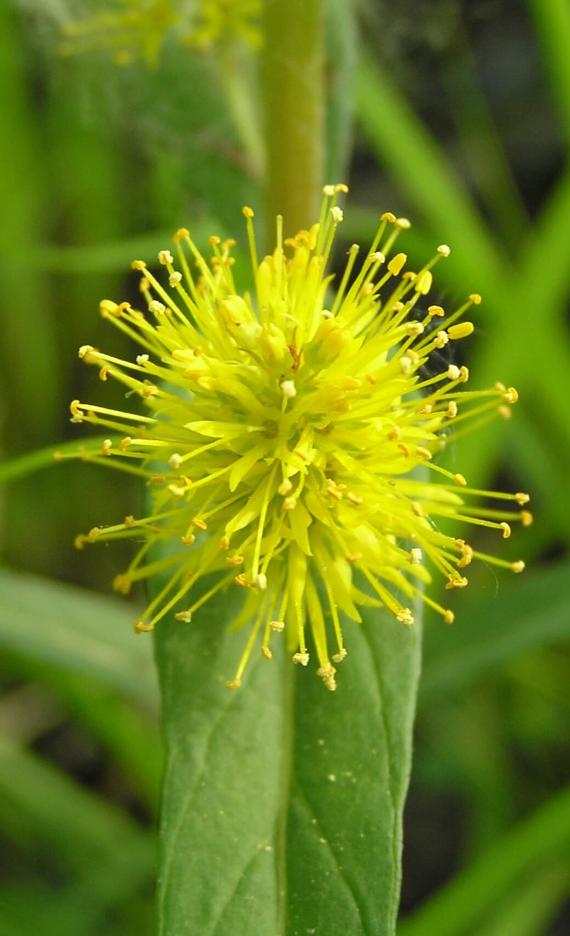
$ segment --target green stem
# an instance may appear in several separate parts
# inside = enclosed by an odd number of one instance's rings
[[[285,235],[307,227],[317,218],[324,159],[324,0],[265,0],[263,21],[264,31],[263,89],[266,149],[266,190],[267,212],[270,230],[276,214],[284,214]]]

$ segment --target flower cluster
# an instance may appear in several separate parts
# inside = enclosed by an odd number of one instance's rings
[[[112,8],[106,8],[91,16],[64,24],[63,54],[79,54],[96,51],[106,51],[112,53],[116,65],[128,65],[141,60],[151,66],[156,65],[165,42],[170,36],[181,44],[206,49],[228,39],[241,39],[251,46],[258,46],[260,39],[258,24],[260,13],[260,0],[197,0],[189,3],[182,0],[115,0]]]
[[[469,420],[509,414],[517,390],[498,384],[487,390],[467,390],[468,368],[442,363],[441,349],[470,335],[474,326],[463,315],[481,300],[475,293],[450,313],[429,301],[433,267],[451,252],[444,244],[418,273],[407,269],[407,256],[394,248],[408,221],[385,212],[366,255],[354,244],[334,292],[328,265],[336,230],[344,215],[337,202],[346,185],[326,186],[319,222],[285,240],[278,216],[275,250],[259,259],[251,208],[244,208],[252,271],[253,292],[239,295],[233,279],[233,241],[210,237],[210,260],[204,257],[185,228],[175,233],[176,261],[168,249],[158,253],[165,277],[156,277],[143,261],[134,262],[146,311],[105,299],[100,313],[140,346],[135,359],[124,361],[85,345],[79,353],[84,362],[98,366],[101,379],[114,378],[146,406],[146,415],[72,401],[72,420],[102,426],[118,436],[104,440],[100,453],[85,457],[127,470],[148,482],[152,507],[150,515],[95,529],[77,539],[77,545],[126,537],[145,541],[114,585],[121,592],[157,573],[168,573],[166,583],[134,625],[137,632],[150,631],[173,609],[186,605],[174,615],[184,626],[212,595],[231,585],[246,595],[241,621],[251,628],[231,687],[238,687],[254,644],[271,659],[271,640],[283,629],[294,663],[309,664],[308,632],[325,686],[335,689],[335,667],[346,655],[342,619],[360,620],[359,606],[383,606],[403,625],[413,625],[413,604],[423,600],[451,623],[454,615],[425,591],[434,573],[443,576],[447,590],[467,586],[466,569],[474,557],[520,572],[524,565],[481,553],[441,528],[446,518],[493,529],[507,539],[514,519],[529,524],[528,495],[480,491],[468,486],[465,478],[437,464],[434,458],[448,439],[460,434]],[[482,496],[512,503],[514,511],[479,505]],[[200,580],[209,573],[219,573],[209,588],[200,590]]]

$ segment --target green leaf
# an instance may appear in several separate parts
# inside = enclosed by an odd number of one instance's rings
[[[347,179],[354,132],[354,97],[346,91],[354,83],[358,54],[358,41],[355,4],[353,0],[326,0],[325,10],[327,75],[328,97],[326,137],[326,182],[339,182]]]
[[[295,667],[277,645],[272,662],[259,658],[251,664],[242,690],[227,691],[223,681],[233,674],[245,635],[225,629],[236,615],[235,595],[211,602],[191,626],[162,622],[155,639],[162,691],[166,762],[160,837],[159,933],[174,936],[189,934],[294,934],[350,932],[351,936],[393,936],[399,899],[403,806],[409,778],[412,727],[420,653],[419,626],[409,629],[376,612],[366,614],[362,625],[347,625],[346,636],[351,653],[338,672],[338,691],[331,696],[310,671]]]
[[[534,813],[522,821],[431,899],[410,918],[400,924],[397,936],[463,936],[487,912],[495,907],[498,894],[503,893],[524,875],[541,868],[545,862],[560,855],[568,855],[570,848],[570,788],[565,788]]]
[[[0,570],[0,646],[33,659],[56,665],[68,671],[92,677],[151,707],[156,704],[156,683],[149,642],[136,637],[132,631],[132,613],[117,602],[80,589],[50,582],[31,576]]]
[[[550,931],[549,927],[554,921],[554,917],[558,909],[570,892],[570,875],[567,863],[547,867],[522,884],[502,901],[498,909],[489,916],[489,920],[473,936],[541,936]]]
[[[443,151],[377,62],[363,54],[357,81],[357,110],[360,123],[383,168],[387,169],[397,180],[417,210],[421,212],[436,237],[445,236],[459,248],[454,262],[468,275],[476,269],[479,288],[486,289],[499,278],[502,271],[501,252],[482,219],[469,195],[465,192],[454,168]],[[475,288],[475,282],[468,288]]]
[[[30,452],[8,461],[0,465],[0,484],[17,480],[47,467],[52,467],[61,463],[61,456],[69,458],[76,456],[79,461],[81,456],[88,453],[100,453],[101,443],[109,436],[90,436],[84,444],[80,438],[60,445],[52,445]]]
[[[570,579],[570,565],[566,561],[551,569],[517,578],[516,582],[501,585],[498,592],[465,604],[452,628],[435,627],[426,634],[421,690],[423,699],[436,693],[462,691],[485,672],[498,668],[518,655],[537,647],[554,644],[570,637],[570,617],[568,613],[568,583]]]
[[[154,853],[152,838],[135,824],[126,814],[81,789],[78,784],[35,756],[0,738],[0,825],[22,848],[27,845],[36,862],[41,849],[48,848],[52,867],[74,881],[75,898],[83,907],[84,932],[91,932],[86,922],[94,920],[113,903],[123,900],[149,881],[153,873]]]
[[[544,62],[551,84],[552,94],[558,107],[561,125],[566,138],[567,147],[570,143],[570,69],[568,65],[568,50],[570,43],[570,8],[565,0],[528,0],[528,4],[535,23],[536,30],[543,47]]]

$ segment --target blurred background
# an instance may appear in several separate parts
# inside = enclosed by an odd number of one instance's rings
[[[69,55],[63,25],[104,4],[4,0],[0,5],[0,362],[0,645],[0,936],[152,933],[154,834],[161,759],[150,643],[131,638],[132,603],[111,597],[111,581],[129,553],[116,543],[77,553],[73,536],[137,511],[144,495],[127,475],[71,460],[52,465],[55,446],[88,442],[88,430],[69,424],[68,403],[74,397],[117,405],[117,391],[79,363],[76,349],[87,342],[121,356],[129,345],[97,315],[100,298],[136,299],[130,260],[154,257],[177,227],[188,224],[200,244],[211,233],[241,236],[241,205],[260,203],[255,146],[223,90],[255,79],[250,52],[229,58],[223,45],[190,47],[167,39],[158,55],[118,66],[107,48]],[[379,212],[389,209],[414,221],[404,249],[423,260],[441,241],[452,245],[452,258],[438,267],[437,302],[481,292],[477,331],[460,362],[470,365],[473,384],[513,383],[522,395],[513,415],[455,443],[445,457],[477,487],[530,491],[535,522],[502,545],[501,555],[528,563],[523,577],[472,566],[470,589],[455,598],[456,623],[450,629],[428,618],[412,787],[407,807],[402,936],[562,936],[570,932],[570,590],[568,466],[570,462],[570,353],[568,307],[570,270],[570,8],[564,0],[409,0],[361,3],[356,24],[341,0],[328,0],[330,181],[347,180],[351,187],[339,249],[371,238]],[[494,539],[482,535],[477,548],[496,552]]]

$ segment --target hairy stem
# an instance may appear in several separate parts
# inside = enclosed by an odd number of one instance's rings
[[[324,15],[323,0],[266,0],[264,7],[264,58],[262,70],[266,150],[266,197],[269,228],[273,225],[275,214],[284,214],[285,235],[309,226],[317,216],[323,170],[324,106]]]

